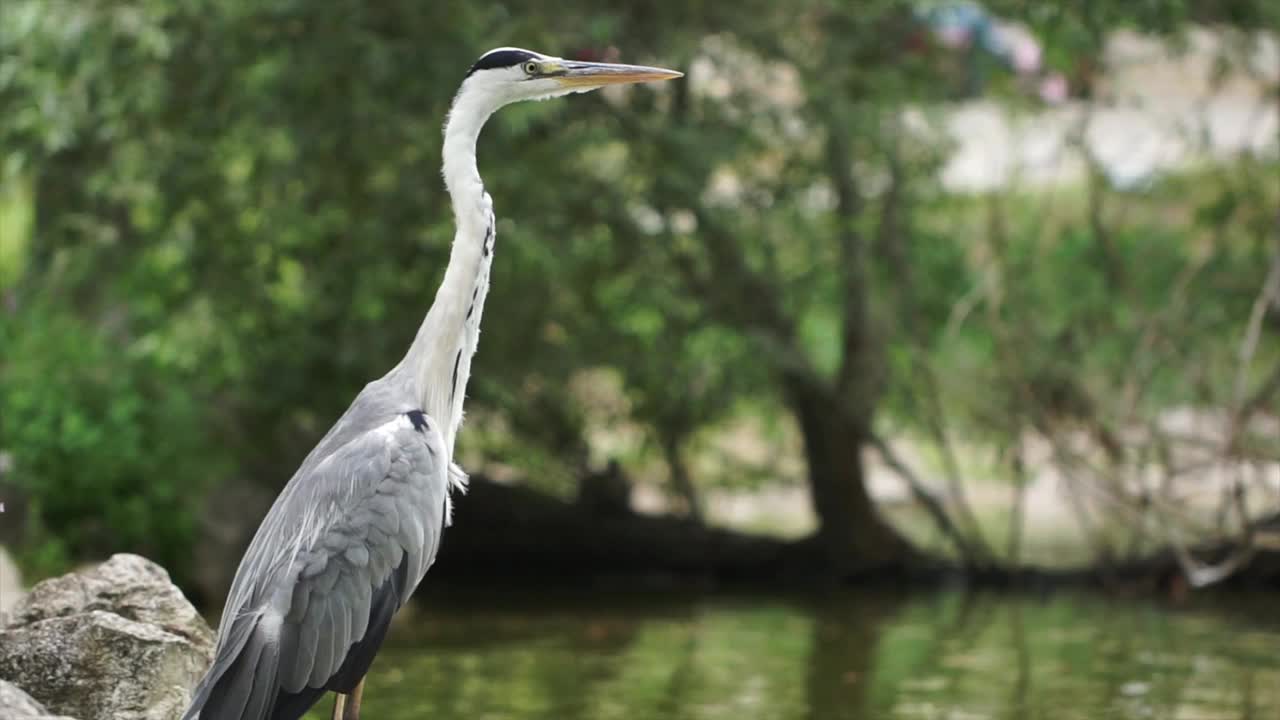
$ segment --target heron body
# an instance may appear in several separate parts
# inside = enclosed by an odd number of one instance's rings
[[[456,96],[445,129],[443,172],[457,227],[449,262],[436,297],[404,358],[383,377],[366,385],[335,425],[305,459],[270,509],[241,561],[223,610],[214,661],[195,691],[183,720],[297,720],[329,690],[340,694],[333,716],[357,720],[362,683],[397,610],[406,602],[433,563],[451,516],[451,491],[465,489],[465,476],[452,462],[454,442],[463,417],[463,402],[488,287],[496,237],[495,215],[476,166],[475,144],[486,120],[501,106],[521,100],[544,99],[614,84],[669,79],[681,74],[656,68],[570,61],[512,47],[487,52],[473,65]]]

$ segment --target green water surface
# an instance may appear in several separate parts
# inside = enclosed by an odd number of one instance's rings
[[[643,594],[529,599],[492,592],[476,598],[452,598],[416,609],[396,627],[368,677],[363,720],[453,719],[640,720],[942,719],[1021,718],[1053,720],[1115,718],[1197,720],[1280,719],[1280,621],[1270,609],[1275,598],[1254,597],[1174,609],[1157,603],[1083,595],[985,596],[944,593],[888,597],[853,594],[797,599],[681,599]],[[327,718],[331,703],[327,698],[308,717]]]

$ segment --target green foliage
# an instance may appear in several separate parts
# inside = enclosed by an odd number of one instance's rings
[[[58,309],[28,306],[21,315],[0,320],[0,339],[7,351],[0,379],[0,414],[4,419],[4,439],[15,466],[11,484],[31,497],[33,510],[26,559],[36,574],[58,570],[68,559],[124,550],[143,552],[174,569],[179,581],[185,577],[184,559],[191,542],[197,505],[192,502],[225,467],[227,460],[215,457],[200,430],[206,411],[186,389],[189,384],[183,373],[159,364],[132,348],[123,349],[102,329]]]

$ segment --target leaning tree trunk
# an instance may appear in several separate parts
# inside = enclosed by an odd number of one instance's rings
[[[810,495],[819,526],[813,540],[813,561],[822,564],[828,573],[837,577],[908,565],[915,554],[909,543],[881,517],[868,491],[862,449],[869,439],[869,423],[853,417],[826,389],[802,380],[787,381],[788,399],[802,433],[809,475]]]
[[[689,519],[699,525],[704,524],[705,518],[698,491],[694,484],[684,459],[682,437],[676,432],[663,432],[661,442],[662,448],[669,470],[673,490],[677,493],[684,503],[686,512]]]

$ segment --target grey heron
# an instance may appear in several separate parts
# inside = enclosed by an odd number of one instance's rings
[[[499,48],[483,54],[469,70],[452,103],[444,131],[443,174],[455,217],[456,233],[442,283],[405,357],[384,376],[366,385],[285,486],[261,524],[240,563],[224,607],[213,663],[195,690],[183,720],[296,720],[330,690],[336,693],[333,717],[357,720],[365,676],[397,610],[407,601],[433,562],[451,515],[451,490],[465,490],[466,475],[451,462],[494,254],[496,216],[477,169],[475,148],[482,126],[495,111],[512,102],[556,97],[609,85],[673,79],[682,73],[653,67],[572,61],[516,48]]]

